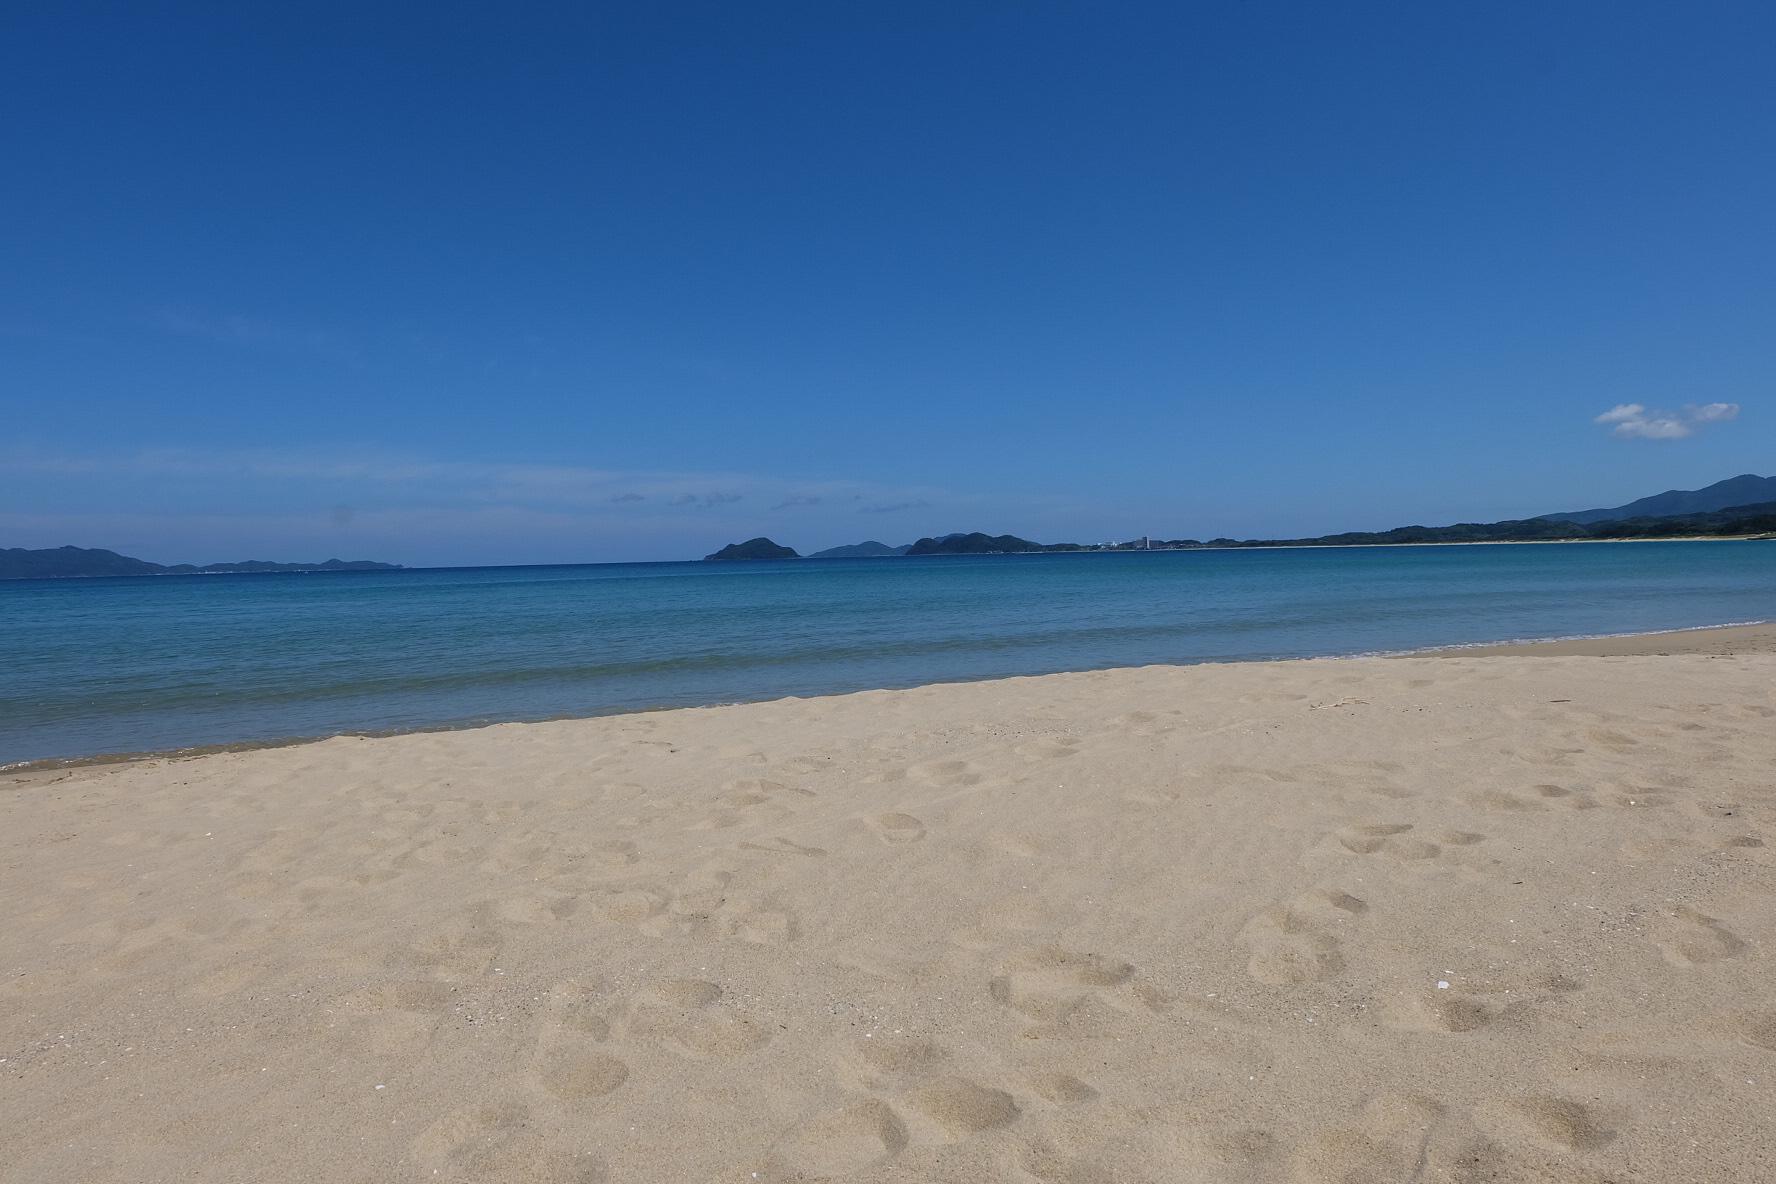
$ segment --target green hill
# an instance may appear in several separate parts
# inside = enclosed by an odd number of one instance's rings
[[[891,557],[904,555],[909,550],[909,545],[892,546],[872,540],[859,543],[830,548],[810,554],[808,558],[820,559],[833,558],[862,558]]]
[[[905,552],[906,556],[1008,554],[1082,550],[1078,544],[1043,544],[1011,535],[990,536],[980,532],[950,534],[936,538],[923,538],[912,544]]]
[[[729,561],[787,559],[799,558],[798,553],[791,548],[780,546],[768,538],[758,537],[743,542],[730,544],[704,557],[704,561]]]
[[[1549,519],[1589,525],[1608,521],[1659,518],[1717,512],[1732,508],[1776,501],[1776,477],[1761,477],[1751,474],[1742,474],[1696,490],[1672,490],[1642,498],[1618,507],[1545,515]]]

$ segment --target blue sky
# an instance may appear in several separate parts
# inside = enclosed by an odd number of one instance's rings
[[[1602,504],[1776,467],[1776,89],[1769,85],[1776,10],[1766,4],[1335,5],[833,4],[132,6],[10,5],[0,24],[0,149],[0,546],[99,545],[166,561],[363,556],[426,564],[684,558],[759,533],[801,548],[978,528],[1055,539],[1282,534],[1512,516]]]

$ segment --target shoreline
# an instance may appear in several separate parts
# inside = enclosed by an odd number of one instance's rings
[[[674,1184],[686,1180],[1077,1184],[1081,1180],[1647,1180],[1683,1184],[1754,1178],[1776,1155],[1770,1088],[1776,1009],[1767,981],[1776,854],[1776,650],[1742,627],[1639,637],[1639,657],[1441,655],[1150,666],[310,744],[62,769],[0,799],[0,996],[0,1067],[12,1091],[0,1162],[30,1180],[434,1180],[441,1184]],[[1671,651],[1703,634],[1737,655]]]
[[[1579,636],[1564,638],[1478,643],[1470,645],[1430,648],[1413,652],[1418,656],[1451,657],[1654,657],[1690,654],[1721,656],[1776,653],[1776,621],[1757,621],[1634,633]]]
[[[1488,642],[1400,651],[1376,651],[1320,656],[1107,667],[996,678],[930,682],[890,688],[862,688],[819,695],[629,709],[598,713],[509,720],[480,720],[419,727],[239,741],[163,749],[37,759],[0,765],[0,778],[16,786],[62,771],[160,761],[188,761],[212,755],[303,747],[341,738],[384,739],[404,736],[459,733],[504,726],[526,726],[698,710],[762,703],[844,697],[852,695],[1111,671],[1149,669],[1189,669],[1202,666],[1236,666],[1319,661],[1347,661],[1372,658],[1545,656],[1622,657],[1693,653],[1715,654],[1776,652],[1775,620],[1732,623],[1630,633]],[[1486,545],[1491,544],[1388,544],[1403,546]]]

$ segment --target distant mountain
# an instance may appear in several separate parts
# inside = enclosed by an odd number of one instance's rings
[[[721,561],[799,558],[798,552],[790,548],[783,547],[764,537],[757,537],[741,543],[730,544],[705,557],[705,561]]]
[[[1319,546],[1366,546],[1429,543],[1534,542],[1711,537],[1759,537],[1776,535],[1776,478],[1745,474],[1693,491],[1670,491],[1613,508],[1544,515],[1535,518],[1437,526],[1409,525],[1382,531],[1345,532],[1308,538],[1258,539],[1215,538],[1204,544],[1193,538],[1163,539],[1148,537],[1117,543],[1082,544],[1068,543],[1043,544],[1017,536],[969,532],[922,538],[905,547],[893,547],[874,540],[818,551],[809,558],[971,555]],[[762,537],[727,546],[705,559],[728,560],[796,558],[796,552]]]
[[[163,574],[243,574],[289,572],[385,571],[402,569],[403,565],[364,560],[347,561],[335,558],[316,563],[257,561],[253,560],[205,565],[200,567],[191,565],[173,565],[165,568]]]
[[[1011,535],[990,536],[980,532],[950,534],[936,538],[922,538],[906,549],[906,556],[1005,554],[1078,550],[1085,549],[1076,544],[1053,544],[1045,545]]]
[[[1719,511],[1731,508],[1776,501],[1776,478],[1744,474],[1692,491],[1672,490],[1615,507],[1545,515],[1546,519],[1587,525],[1602,522],[1641,518],[1659,518]]]
[[[1378,532],[1349,532],[1311,538],[1268,540],[1214,539],[1208,547],[1366,546],[1417,543],[1524,542],[1754,536],[1776,534],[1776,500],[1701,513],[1657,517],[1645,516],[1585,524],[1549,517],[1488,523],[1461,523],[1443,527],[1409,526]]]
[[[0,578],[127,575],[153,574],[159,566],[105,549],[86,549],[70,546],[37,550],[18,548],[0,549]]]
[[[66,546],[46,549],[0,549],[0,579],[67,577],[333,571],[398,570],[401,565],[362,561],[327,560],[321,563],[278,563],[266,561],[247,561],[199,566],[187,564],[165,565],[130,557],[108,550]]]
[[[813,553],[808,558],[820,559],[833,558],[890,557],[905,555],[911,545],[892,546],[873,540],[854,544],[835,547]]]

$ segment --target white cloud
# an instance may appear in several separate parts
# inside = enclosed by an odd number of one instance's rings
[[[1645,418],[1637,418],[1621,421],[1614,427],[1614,435],[1626,438],[1662,439],[1682,439],[1692,434],[1692,427],[1678,419],[1668,416],[1656,416]]]
[[[1738,403],[1717,402],[1696,406],[1685,407],[1686,413],[1697,422],[1702,423],[1726,421],[1734,419],[1739,415],[1740,407]]]
[[[955,496],[930,487],[887,485],[861,480],[821,480],[732,471],[660,471],[608,469],[589,465],[464,461],[349,447],[287,449],[149,449],[100,453],[62,452],[0,445],[0,481],[12,479],[29,488],[71,491],[58,499],[66,509],[78,504],[126,511],[144,489],[153,489],[158,504],[196,514],[213,512],[225,501],[271,512],[294,511],[317,505],[348,508],[359,515],[377,510],[444,511],[495,508],[575,515],[584,522],[622,522],[625,529],[645,521],[700,519],[702,530],[731,516],[735,529],[749,529],[761,506],[809,511],[865,502],[922,503],[932,497],[954,502]]]
[[[1699,425],[1729,421],[1737,417],[1741,406],[1735,403],[1716,402],[1702,405],[1686,405],[1681,412],[1648,409],[1645,405],[1637,403],[1619,404],[1594,417],[1593,423],[1610,427],[1616,437],[1658,440],[1682,439],[1693,435]]]

